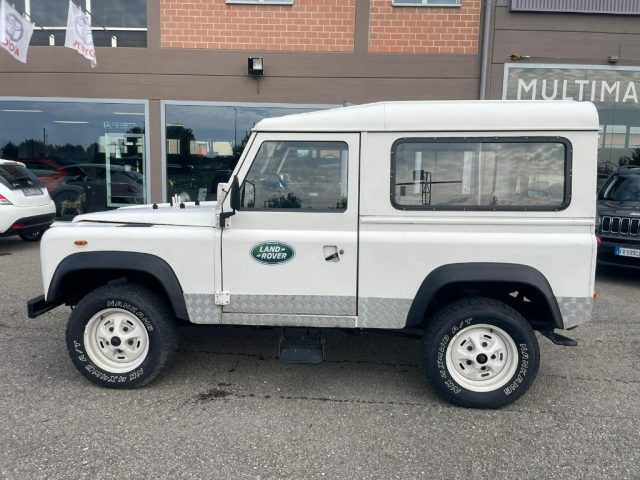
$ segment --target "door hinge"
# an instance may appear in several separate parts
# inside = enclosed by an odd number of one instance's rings
[[[222,291],[224,292],[215,292],[215,304],[218,305],[229,305],[230,303],[230,292]]]

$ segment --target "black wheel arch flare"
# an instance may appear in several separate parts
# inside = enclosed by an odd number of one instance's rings
[[[176,317],[182,320],[189,319],[181,285],[174,271],[166,261],[155,255],[137,252],[105,251],[98,252],[81,252],[70,255],[62,260],[57,267],[52,277],[46,297],[47,302],[66,301],[68,296],[68,289],[65,285],[65,279],[75,273],[108,271],[121,270],[125,272],[138,272],[151,276],[161,285],[172,308]]]
[[[422,324],[428,309],[431,303],[442,289],[451,285],[467,283],[485,284],[489,286],[493,283],[512,283],[516,285],[524,285],[537,291],[547,303],[551,316],[551,322],[555,328],[563,329],[562,316],[556,298],[548,281],[542,273],[533,267],[521,264],[490,262],[459,263],[443,265],[430,272],[420,286],[410,308],[407,318],[407,327],[414,327]]]

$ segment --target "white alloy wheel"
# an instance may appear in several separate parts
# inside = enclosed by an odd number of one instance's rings
[[[478,324],[466,327],[459,331],[448,344],[446,355],[446,363],[449,374],[459,385],[468,390],[476,392],[487,392],[497,390],[506,384],[515,374],[519,361],[518,351],[516,345],[511,336],[501,329],[487,324]]]
[[[137,316],[125,310],[116,308],[108,308],[100,311],[93,316],[86,325],[84,332],[84,344],[87,354],[93,363],[104,371],[112,373],[125,373],[137,368],[145,359],[149,350],[149,337],[146,327]]]

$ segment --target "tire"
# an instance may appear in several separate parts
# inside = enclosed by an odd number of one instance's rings
[[[20,238],[23,240],[27,242],[35,242],[39,241],[42,237],[44,233],[44,230],[40,230],[42,231],[39,231],[27,234],[19,234]]]
[[[170,307],[161,297],[144,286],[126,283],[107,285],[93,291],[80,300],[71,313],[66,330],[67,347],[71,358],[77,369],[92,382],[103,387],[125,389],[140,387],[152,381],[172,358],[177,346],[177,335],[174,316]]]
[[[525,393],[534,380],[538,372],[540,355],[537,339],[529,323],[516,311],[504,303],[489,298],[476,297],[456,301],[440,310],[427,326],[423,339],[422,362],[426,378],[443,398],[451,403],[470,408],[493,409],[512,403]]]

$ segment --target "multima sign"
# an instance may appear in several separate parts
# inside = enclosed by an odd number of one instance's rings
[[[612,103],[639,104],[640,82],[640,68],[635,68],[573,65],[569,66],[547,65],[522,65],[506,64],[503,91],[503,99],[520,100],[565,100],[588,101],[608,104]]]

